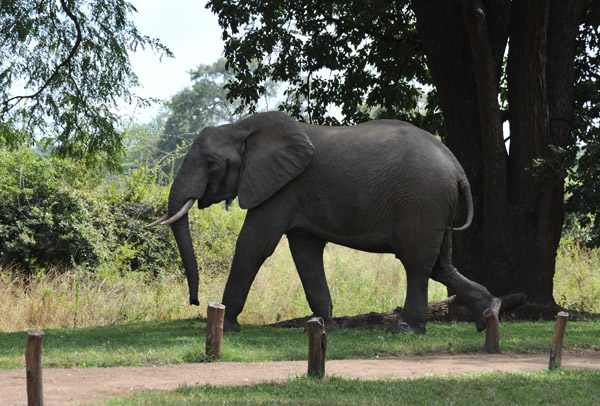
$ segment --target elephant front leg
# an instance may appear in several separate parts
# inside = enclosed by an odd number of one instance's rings
[[[323,253],[326,242],[319,238],[311,236],[289,233],[288,237],[290,249],[305,292],[306,297],[313,314],[324,319],[326,331],[331,331],[340,330],[339,325],[332,319],[332,311],[333,305],[325,275],[323,263]]]
[[[283,233],[273,233],[269,234],[253,232],[253,228],[248,226],[246,221],[238,239],[230,273],[225,288],[223,296],[222,303],[226,307],[225,311],[223,331],[240,331],[240,325],[237,319],[244,307],[251,286],[259,269],[267,257],[271,255],[275,249]]]

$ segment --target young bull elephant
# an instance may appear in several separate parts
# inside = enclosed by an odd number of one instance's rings
[[[464,171],[450,151],[432,135],[408,123],[391,120],[380,120],[349,127],[327,127],[300,123],[279,112],[269,112],[255,115],[232,124],[203,129],[192,144],[170,190],[167,216],[153,224],[170,224],[182,258],[189,286],[191,304],[198,305],[198,269],[190,235],[187,212],[197,200],[200,209],[221,201],[231,202],[237,195],[240,207],[249,209],[238,239],[231,269],[222,300],[226,307],[224,330],[239,331],[237,318],[244,306],[251,285],[264,260],[272,254],[283,234],[287,234],[291,251],[310,306],[315,315],[324,318],[327,330],[340,329],[332,318],[332,302],[323,267],[323,251],[327,241],[364,251],[395,254],[405,267],[407,278],[407,291],[402,317],[387,328],[391,332],[425,332],[428,314],[427,301],[428,278],[432,278],[451,288],[473,310],[478,330],[485,329],[483,313],[488,308],[497,309],[498,300],[484,287],[464,277],[453,267],[451,259],[451,232],[468,228],[473,216],[472,196]],[[461,194],[468,207],[467,221],[461,228],[453,228],[452,223]]]

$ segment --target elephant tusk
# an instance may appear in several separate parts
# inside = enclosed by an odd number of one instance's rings
[[[148,228],[154,227],[161,223],[163,221],[167,219],[168,217],[167,213],[160,218],[151,223],[146,225],[145,227]]]
[[[183,206],[175,215],[170,218],[166,220],[161,222],[160,225],[167,225],[175,222],[182,218],[188,212],[195,202],[196,199],[189,199]]]

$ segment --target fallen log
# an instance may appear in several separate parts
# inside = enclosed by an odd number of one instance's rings
[[[460,302],[456,295],[455,295],[428,304],[429,316],[428,321],[474,321],[473,315],[470,309]],[[381,313],[373,312],[351,316],[333,317],[341,328],[349,328],[361,326],[379,326],[386,325],[401,315],[402,307],[394,308],[396,309]],[[500,297],[501,303],[500,315],[504,311],[515,307],[524,303],[527,296],[523,293],[517,293]],[[311,316],[304,317],[287,320],[269,324],[272,327],[295,328],[304,326]]]

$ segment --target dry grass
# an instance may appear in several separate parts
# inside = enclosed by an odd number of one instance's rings
[[[180,271],[167,271],[155,278],[142,273],[128,273],[121,276],[119,271],[100,270],[93,272],[77,269],[65,273],[41,272],[24,281],[14,269],[0,269],[0,297],[2,301],[0,316],[0,331],[19,331],[35,328],[44,329],[110,325],[140,321],[181,319],[205,315],[206,306],[194,307],[188,305],[187,285]],[[334,305],[334,315],[350,315],[374,311],[382,312],[403,304],[406,285],[405,275],[401,265],[392,255],[369,254],[330,244],[326,249],[324,257],[326,271]],[[242,323],[262,324],[290,318],[304,316],[311,313],[284,237],[273,256],[268,259],[258,274],[250,292],[244,311],[240,317]],[[600,250],[588,250],[572,245],[565,245],[558,251],[555,296],[558,303],[572,309],[600,312]],[[226,279],[226,274],[201,278],[199,299],[201,304],[220,300]],[[439,300],[447,294],[444,286],[431,281],[428,300]]]
[[[354,250],[328,243],[324,255],[324,264],[334,306],[334,316],[351,315],[373,311],[380,312],[390,310],[403,304],[405,295],[406,281],[404,270],[400,262],[391,254],[374,254]],[[298,276],[288,248],[287,239],[283,238],[273,256],[268,259],[261,269],[251,289],[245,309],[239,320],[246,323],[269,323],[284,319],[304,316],[311,313],[305,298],[301,282]],[[438,300],[446,296],[446,288],[442,285],[431,280],[429,290],[429,301]]]
[[[556,271],[554,279],[554,297],[558,304],[566,308],[574,310],[596,313],[600,313],[600,249],[587,249],[582,247],[576,242],[563,242],[557,251],[556,266]]]

